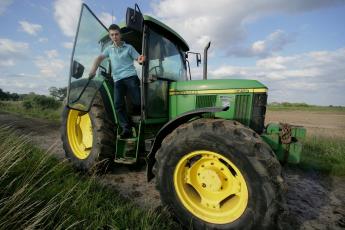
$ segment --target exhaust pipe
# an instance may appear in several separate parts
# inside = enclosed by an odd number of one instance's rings
[[[203,69],[203,80],[207,80],[207,55],[209,47],[210,47],[211,41],[205,46],[204,50],[204,54]]]

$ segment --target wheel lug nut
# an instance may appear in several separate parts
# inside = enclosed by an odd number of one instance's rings
[[[211,164],[212,165],[214,165],[213,161]]]
[[[202,183],[202,187],[205,188],[206,186],[206,184],[204,183]]]

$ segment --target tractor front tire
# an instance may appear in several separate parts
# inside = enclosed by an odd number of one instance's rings
[[[269,146],[252,130],[235,121],[231,121],[220,119],[199,119],[180,126],[165,138],[160,148],[156,154],[156,163],[154,169],[156,176],[156,185],[160,193],[162,202],[184,226],[199,229],[279,229],[279,216],[284,210],[283,191],[285,187],[281,173],[281,166]]]
[[[116,127],[107,115],[101,95],[98,92],[95,98],[88,113],[83,112],[65,107],[62,114],[62,118],[61,137],[66,158],[70,161],[75,168],[81,171],[88,172],[90,173],[96,171],[105,170],[112,164],[114,157],[116,138]]]

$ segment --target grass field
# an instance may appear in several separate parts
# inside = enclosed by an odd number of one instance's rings
[[[44,109],[37,107],[30,108],[28,109],[23,106],[23,101],[0,101],[0,110],[3,111],[11,113],[19,114],[25,117],[38,118],[47,119],[45,120],[59,121],[61,116],[62,111],[62,107],[61,107],[57,109]]]
[[[345,176],[345,142],[343,139],[331,138],[319,137],[311,136],[306,139],[303,143],[303,152],[301,158],[301,163],[297,167],[307,170],[314,170],[331,175],[341,176]]]
[[[345,112],[345,107],[341,106],[323,106],[311,105],[303,103],[290,103],[284,102],[286,103],[272,103],[268,104],[268,110],[275,111],[287,111],[291,110],[304,111],[317,111],[322,112],[320,111],[331,112]]]
[[[0,127],[0,229],[116,229],[176,229],[180,227],[163,211],[143,210],[130,201],[123,198],[113,189],[101,185],[91,177],[78,174],[65,162],[60,162],[51,156],[31,145],[28,137],[19,135],[8,128]]]
[[[18,135],[8,128],[0,127],[0,229],[21,229],[25,228],[32,229],[36,228],[57,229],[147,229],[176,229],[180,228],[166,212],[143,209],[118,194],[115,187],[101,185],[93,177],[81,175],[73,170],[67,162],[60,162],[45,152],[32,145],[28,137]],[[300,164],[292,167],[315,171],[334,176],[345,176],[345,144],[343,136],[320,136],[308,133],[307,139],[303,141],[303,152]],[[1,110],[31,117],[54,120],[58,120],[61,111],[51,110],[45,115],[39,110],[29,113],[17,102],[10,102],[3,107],[4,103],[0,105]],[[291,111],[289,107],[286,111],[288,116],[286,121],[296,121],[296,117],[291,116],[291,112],[296,116],[296,111]],[[306,119],[314,124],[322,125],[319,117],[314,118],[310,117]],[[282,110],[272,112],[278,115],[277,119],[281,120],[283,116]],[[298,118],[311,114],[306,110],[301,114],[297,114]],[[334,128],[340,124],[336,123],[329,129],[333,132]],[[343,114],[343,112],[332,112],[327,111],[331,114]]]

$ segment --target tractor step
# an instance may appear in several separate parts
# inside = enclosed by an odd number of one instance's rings
[[[135,164],[136,162],[136,158],[124,157],[126,158],[122,158],[116,159],[114,161],[115,163],[126,164]]]
[[[131,138],[126,139],[122,139],[118,136],[117,140],[116,141],[116,149],[115,160],[113,160],[117,163],[128,164],[133,164],[137,162],[137,153],[139,149],[139,145],[140,133],[141,126],[140,115],[138,118],[139,124],[138,126],[132,127],[132,131],[133,137]]]
[[[116,155],[119,159],[132,158],[136,159],[137,140],[137,138],[131,138],[127,139],[118,139],[117,142],[117,153]]]
[[[118,140],[128,144],[131,145],[131,144],[135,144],[137,140],[137,138],[131,138],[121,139],[119,135],[118,138]]]

